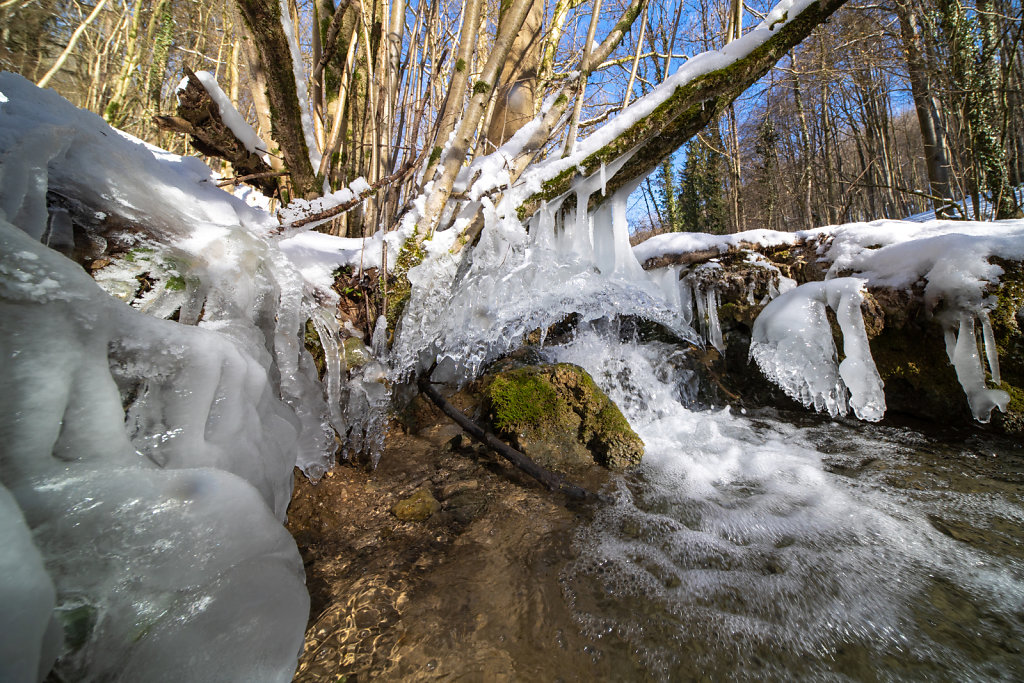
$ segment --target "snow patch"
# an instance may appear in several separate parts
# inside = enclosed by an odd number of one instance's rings
[[[265,143],[258,135],[234,106],[228,96],[220,87],[214,75],[206,71],[199,71],[194,73],[213,101],[217,104],[222,122],[226,125],[249,152],[260,155],[267,164],[269,164],[268,150]],[[189,81],[187,77],[181,81],[176,90],[179,92],[185,89]]]

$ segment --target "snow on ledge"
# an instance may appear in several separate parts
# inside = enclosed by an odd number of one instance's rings
[[[264,161],[269,164],[268,150],[265,143],[248,123],[239,111],[235,108],[230,99],[219,86],[214,75],[206,71],[197,71],[195,75],[212,100],[217,104],[222,122],[226,125],[249,152],[261,155]],[[184,90],[190,80],[185,76],[176,88],[176,93]]]

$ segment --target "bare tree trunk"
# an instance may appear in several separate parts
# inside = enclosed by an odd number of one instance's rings
[[[292,58],[287,39],[281,21],[281,4],[276,0],[237,0],[238,7],[256,45],[257,57],[266,78],[266,96],[270,106],[272,134],[280,147],[296,195],[302,197],[313,197],[320,193],[319,182],[310,161],[301,120],[301,113],[292,66]]]
[[[800,199],[801,211],[803,215],[805,229],[811,229],[816,227],[812,206],[813,185],[812,166],[813,159],[811,151],[810,136],[797,67],[795,53],[792,57],[793,72],[792,76],[794,101],[797,113],[800,133],[800,144],[801,172],[799,185],[801,192]]]
[[[537,78],[541,57],[541,30],[543,25],[545,5],[544,0],[534,0],[520,31],[515,38],[506,60],[499,80],[500,84],[489,120],[486,139],[493,148],[499,147],[524,125],[533,119],[539,94]]]
[[[424,224],[416,240],[420,242],[433,233],[441,217],[441,213],[450,196],[457,173],[468,153],[472,141],[494,88],[497,77],[511,48],[516,35],[520,30],[532,5],[532,0],[515,0],[501,25],[491,53],[478,81],[474,84],[472,97],[451,145],[441,159],[441,175],[427,200],[424,215]]]
[[[466,0],[464,5],[462,27],[455,65],[453,69],[445,101],[438,119],[439,122],[424,181],[429,182],[433,177],[441,156],[442,149],[454,129],[459,115],[462,111],[470,77],[469,71],[476,46],[480,19],[481,0]]]
[[[945,129],[939,114],[940,104],[930,85],[929,76],[930,70],[925,59],[915,7],[910,0],[896,0],[894,5],[899,22],[907,62],[909,79],[924,150],[926,168],[933,205],[937,217],[945,218],[949,216],[953,194],[950,184],[949,171],[950,164]]]
[[[88,26],[99,14],[107,0],[100,0],[95,6],[92,11],[75,30],[69,40],[65,48],[58,57],[55,63],[37,83],[38,87],[42,88],[46,87],[50,80],[61,68],[74,49],[77,42]]]

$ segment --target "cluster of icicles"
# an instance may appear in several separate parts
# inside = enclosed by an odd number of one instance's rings
[[[486,212],[487,222],[481,243],[467,262],[440,250],[409,274],[415,287],[403,331],[392,357],[392,373],[401,378],[437,359],[443,380],[460,382],[472,378],[490,361],[518,346],[531,331],[543,331],[574,313],[583,323],[611,315],[636,316],[663,324],[682,339],[708,344],[723,352],[726,348],[718,313],[721,298],[715,275],[723,268],[716,260],[691,268],[673,266],[645,272],[630,247],[625,203],[634,186],[623,187],[592,211],[586,208],[593,194],[606,192],[606,185],[624,159],[578,181],[568,195],[543,205],[526,228],[500,207]],[[852,413],[861,420],[878,421],[886,411],[883,384],[871,355],[861,309],[868,278],[835,277],[798,286],[761,255],[750,253],[747,259],[752,267],[764,269],[768,293],[759,301],[754,300],[754,285],[750,283],[746,303],[766,305],[754,323],[750,356],[767,377],[805,406],[837,416]],[[986,306],[980,302],[951,307],[938,318],[945,323],[948,353],[975,418],[986,423],[994,407],[1004,411],[1010,397],[1003,391],[988,388],[977,344],[974,321],[981,321],[991,381],[999,384],[998,363]],[[827,310],[833,311],[842,335],[842,356],[836,348]],[[512,207],[519,199],[514,190],[509,193]]]

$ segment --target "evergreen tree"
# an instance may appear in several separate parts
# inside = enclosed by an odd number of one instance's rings
[[[728,228],[725,193],[726,161],[722,152],[722,138],[718,122],[713,122],[705,132],[707,138],[698,135],[687,144],[687,160],[680,178],[679,203],[680,230],[716,234],[726,234]]]
[[[660,165],[658,173],[659,178],[657,196],[657,201],[661,216],[662,227],[666,232],[678,232],[684,229],[681,225],[681,220],[678,203],[677,191],[674,180],[674,167],[671,157],[667,157]]]
[[[777,222],[777,214],[779,202],[779,193],[777,183],[779,174],[778,146],[780,137],[769,114],[766,112],[758,129],[754,147],[757,159],[756,172],[756,178],[762,190],[761,200],[764,208],[765,228],[770,229],[778,229]]]

